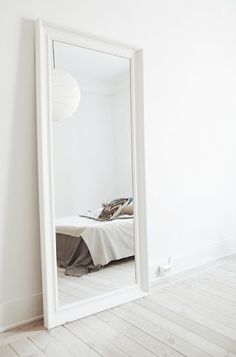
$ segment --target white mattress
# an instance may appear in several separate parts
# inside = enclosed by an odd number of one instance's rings
[[[118,219],[111,221],[98,221],[78,216],[71,216],[69,217],[64,217],[56,219],[56,233],[59,233],[76,237],[82,237],[86,244],[89,250],[94,263],[96,265],[100,264],[105,265],[114,260],[118,260],[124,258],[134,255],[134,232],[133,219]]]

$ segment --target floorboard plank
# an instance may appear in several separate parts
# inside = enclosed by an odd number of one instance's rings
[[[66,348],[67,348],[70,353],[75,357],[99,357],[100,355],[77,336],[76,336],[63,326],[60,326],[49,331],[49,334],[52,336]]]
[[[141,329],[133,325],[114,314],[110,311],[106,311],[98,314],[96,316],[113,328],[129,337],[131,339],[140,344],[150,351],[156,355],[160,357],[174,357],[172,356],[178,357],[185,356],[179,353],[160,341],[155,338]]]
[[[94,331],[114,345],[114,347],[121,349],[122,351],[130,356],[136,356],[151,357],[155,356],[154,354],[145,348],[141,345],[135,342],[129,338],[121,332],[115,329],[110,325],[106,324],[105,322],[100,320],[97,316],[91,316],[90,317],[83,319],[82,322],[84,324],[88,327],[91,327]]]
[[[203,357],[210,356],[210,354],[202,350],[195,345],[193,345],[187,340],[178,336],[171,331],[169,331],[168,326],[161,326],[157,324],[158,316],[154,321],[147,318],[147,316],[140,315],[139,313],[135,313],[132,309],[121,306],[122,307],[115,308],[111,310],[112,312],[126,321],[141,329],[149,334],[158,340],[162,342],[174,350],[187,356],[198,357]]]
[[[39,332],[30,337],[30,340],[48,357],[73,357],[73,355],[69,352],[68,348],[66,348],[54,338],[46,331],[42,332]]]
[[[4,345],[0,346],[0,357],[13,357],[20,356],[8,345]]]
[[[173,288],[176,292],[179,289],[187,295],[185,296],[191,296],[192,299],[197,302],[201,301],[201,304],[203,304],[209,308],[214,309],[216,309],[216,311],[220,311],[229,316],[232,316],[232,314],[236,314],[236,302],[230,301],[221,296],[220,296],[213,291],[211,291],[204,289],[205,288],[198,284],[192,284],[188,279],[188,281],[174,285],[169,289],[173,291]],[[211,303],[214,301],[214,304]]]
[[[189,281],[188,282],[193,286],[201,288],[201,289],[206,291],[219,297],[221,297],[230,303],[235,304],[236,300],[236,298],[235,294],[232,294],[229,290],[222,287],[218,284],[217,284],[201,281],[194,279],[189,279]]]
[[[128,355],[116,347],[106,340],[101,336],[96,333],[90,328],[85,325],[80,321],[76,321],[65,325],[67,329],[80,338],[89,346],[96,350],[98,353],[104,357],[127,357]]]
[[[17,341],[11,343],[10,346],[16,353],[18,356],[23,357],[32,357],[30,356],[38,357],[42,357],[46,355],[31,341],[26,337],[23,338]]]
[[[147,298],[153,301],[157,302],[171,309],[178,309],[179,313],[189,315],[192,310],[195,314],[199,314],[200,316],[204,316],[211,321],[216,322],[224,327],[226,326],[236,331],[236,320],[227,315],[223,314],[223,312],[218,309],[212,309],[210,304],[206,306],[202,304],[200,299],[196,300],[191,298],[190,294],[187,294],[187,292],[181,294],[178,290],[178,288],[172,289],[174,290],[159,291],[158,294],[153,294]]]
[[[201,324],[197,321],[193,319],[185,317],[183,314],[179,314],[167,308],[164,308],[158,304],[146,299],[140,299],[135,302],[135,305],[138,305],[141,309],[138,310],[140,314],[147,316],[151,319],[156,319],[159,323],[161,322],[180,337],[185,338],[187,337],[189,342],[199,347],[203,350],[215,356],[224,356],[230,353],[232,356],[236,351],[236,345],[235,341],[229,338],[224,336],[217,332]]]

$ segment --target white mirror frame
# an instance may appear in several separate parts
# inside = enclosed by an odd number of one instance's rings
[[[36,23],[36,64],[37,96],[37,124],[38,158],[39,194],[40,212],[41,248],[43,291],[44,324],[46,328],[51,328],[98,312],[147,295],[149,290],[148,267],[148,255],[146,225],[145,165],[144,127],[143,108],[143,81],[142,50],[124,45],[118,44],[112,41],[81,33],[55,25],[49,24],[39,19]],[[54,196],[52,144],[52,137],[51,78],[51,40],[57,41],[127,58],[130,62],[131,74],[131,103],[133,182],[133,191],[135,206],[135,249],[136,283],[126,288],[118,289],[102,295],[59,307],[57,292],[57,277],[56,246],[54,216]]]

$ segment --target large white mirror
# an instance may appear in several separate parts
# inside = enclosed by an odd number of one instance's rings
[[[45,327],[52,327],[143,296],[148,292],[147,246],[145,214],[145,191],[142,81],[142,54],[140,50],[62,29],[38,21],[36,36],[38,131],[39,175],[41,232],[41,239]]]

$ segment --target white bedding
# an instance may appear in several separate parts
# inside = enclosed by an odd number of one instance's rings
[[[72,216],[70,217],[65,217],[56,219],[56,233],[59,233],[76,237],[82,237],[88,248],[95,265],[99,264],[104,265],[108,264],[110,261],[117,260],[134,255],[134,234],[133,219],[118,219],[111,221],[98,221],[78,216]]]

